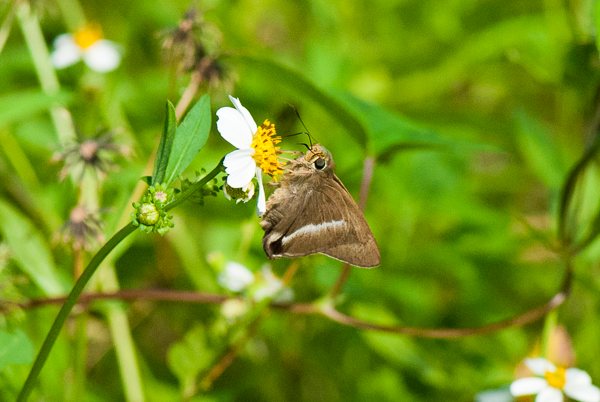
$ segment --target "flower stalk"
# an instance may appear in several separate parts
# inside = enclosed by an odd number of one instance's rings
[[[41,27],[36,15],[32,12],[31,7],[28,1],[19,1],[16,6],[17,8],[17,17],[29,50],[43,91],[49,95],[57,95],[60,89],[59,82],[54,69],[51,63],[50,55],[44,39]],[[62,106],[56,105],[50,109],[51,117],[56,128],[61,144],[65,145],[76,141],[76,134],[73,122],[67,109]]]
[[[131,222],[118,231],[92,258],[76,282],[56,317],[43,343],[25,382],[17,398],[17,402],[23,402],[27,400],[33,390],[37,380],[55,342],[70,313],[77,302],[82,292],[100,265],[116,246],[138,228]],[[176,199],[165,207],[166,211],[172,209],[191,196],[199,189],[211,180],[222,171],[222,160],[215,168],[199,181],[188,188]]]

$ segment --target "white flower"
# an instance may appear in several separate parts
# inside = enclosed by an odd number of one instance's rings
[[[252,296],[255,301],[259,302],[267,298],[274,299],[272,301],[284,303],[293,301],[294,295],[292,289],[286,287],[285,283],[272,272],[271,267],[267,265],[262,268],[260,277]]]
[[[248,303],[242,300],[233,298],[235,299],[229,299],[223,302],[221,306],[221,313],[228,321],[233,322],[247,313],[249,309]]]
[[[95,71],[103,73],[111,71],[119,66],[121,59],[121,55],[115,43],[102,38],[102,33],[99,27],[95,25],[87,25],[73,34],[63,34],[58,36],[54,42],[54,49],[51,55],[52,62],[55,67],[59,69],[65,68],[83,60],[88,67]]]
[[[262,172],[272,176],[281,173],[281,167],[277,159],[279,149],[275,145],[281,140],[276,135],[274,125],[267,120],[258,126],[247,109],[240,103],[239,99],[229,96],[234,107],[222,107],[216,113],[218,117],[217,128],[222,137],[238,149],[226,155],[223,163],[227,174],[227,184],[233,188],[248,188],[250,182],[256,177],[259,188],[257,211],[260,216],[266,211],[266,201],[262,178]]]
[[[562,402],[564,399],[563,394],[574,400],[584,402],[600,402],[600,389],[592,384],[590,376],[585,371],[575,368],[567,368],[556,366],[545,358],[532,358],[524,360],[527,367],[538,377],[530,377],[518,379],[511,384],[510,389],[511,393],[514,397],[529,395],[537,395],[535,401],[538,402]]]
[[[241,292],[254,282],[254,275],[247,267],[235,262],[228,262],[218,277],[218,283],[225,288],[234,292]]]

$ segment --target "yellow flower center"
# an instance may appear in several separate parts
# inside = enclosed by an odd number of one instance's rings
[[[87,49],[95,43],[103,38],[102,31],[99,25],[95,24],[86,24],[76,32],[73,35],[75,43],[82,49]]]
[[[282,166],[277,157],[281,151],[276,145],[281,141],[281,137],[276,135],[275,125],[268,120],[265,120],[258,128],[253,138],[251,146],[254,150],[253,158],[258,166],[266,174],[273,177],[282,173]]]
[[[564,388],[566,381],[566,372],[565,368],[561,367],[557,367],[555,371],[546,371],[544,374],[545,379],[551,387],[562,390]]]

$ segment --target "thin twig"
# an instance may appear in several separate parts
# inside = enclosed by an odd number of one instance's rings
[[[175,108],[175,112],[177,120],[181,119],[197,93],[199,88],[202,81],[202,77],[199,71],[195,70],[191,75],[189,84],[187,86],[184,91]]]
[[[494,332],[513,327],[522,326],[534,322],[564,303],[569,295],[572,283],[572,269],[568,265],[563,282],[559,291],[546,302],[510,318],[482,326],[461,328],[429,328],[387,325],[381,325],[358,319],[336,310],[332,304],[323,305],[312,303],[295,303],[291,304],[271,303],[271,307],[296,314],[307,315],[320,315],[340,324],[361,329],[400,334],[423,338],[457,338]],[[214,304],[220,304],[234,297],[218,294],[202,293],[187,291],[165,290],[155,289],[153,290],[122,290],[111,293],[88,293],[82,294],[78,301],[81,304],[87,304],[96,300],[135,300]],[[53,298],[37,299],[24,303],[17,304],[23,308],[30,308],[53,304],[60,304],[65,301],[66,297],[57,297]]]

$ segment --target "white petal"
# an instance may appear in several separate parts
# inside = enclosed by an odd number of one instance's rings
[[[577,385],[573,386],[572,384],[568,383],[564,389],[565,394],[569,397],[575,400],[583,402],[600,402],[600,389],[590,384],[586,385]]]
[[[247,287],[254,281],[254,274],[244,266],[235,262],[228,262],[218,278],[218,282],[224,287],[232,291],[237,292],[244,290]]]
[[[117,47],[113,42],[106,40],[99,40],[83,52],[83,58],[86,64],[92,69],[98,72],[105,73],[113,70],[119,66],[121,59],[121,55]]]
[[[513,396],[521,396],[528,395],[537,394],[548,386],[546,379],[535,377],[528,377],[519,379],[513,382],[510,387],[510,391]]]
[[[568,368],[565,373],[566,379],[566,384],[575,386],[582,385],[588,385],[592,383],[591,378],[588,373],[583,370],[576,368]]]
[[[555,388],[549,387],[540,392],[537,396],[535,400],[535,402],[563,402],[563,395],[561,391]]]
[[[250,150],[237,150],[227,154],[223,162],[227,175],[227,184],[233,188],[246,188],[254,176],[255,173],[256,163],[249,154]]]
[[[221,107],[216,113],[218,118],[217,123],[217,129],[223,138],[238,149],[250,148],[255,130],[252,132],[241,113],[237,109],[229,107]]]
[[[238,98],[235,98],[230,95],[229,94],[229,98],[234,105],[235,107],[238,111],[243,117],[250,130],[253,134],[257,131],[257,125],[249,111],[242,105]]]
[[[261,169],[257,167],[256,170],[256,175],[258,183],[259,190],[257,208],[257,214],[259,217],[263,215],[265,213],[266,209],[266,201],[265,192],[262,180],[262,171]]]
[[[62,34],[55,39],[54,44],[54,50],[51,55],[52,64],[58,69],[65,68],[81,60],[81,53],[80,49],[74,41],[72,36],[69,34]]]
[[[556,371],[556,367],[551,362],[544,358],[529,358],[525,360],[525,364],[534,374],[543,376],[548,370],[552,372]]]
[[[225,170],[228,174],[237,174],[235,173],[251,168],[253,171],[256,165],[256,164],[252,156],[252,150],[248,149],[242,149],[240,150],[236,150],[231,152],[225,156],[223,163]]]

